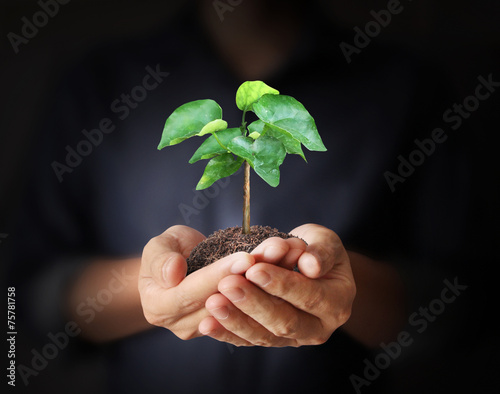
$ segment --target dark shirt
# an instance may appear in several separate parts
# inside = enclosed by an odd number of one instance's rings
[[[174,224],[188,224],[207,235],[218,229],[241,224],[243,174],[234,175],[201,192],[194,189],[204,169],[204,163],[186,163],[202,141],[199,137],[161,151],[156,150],[166,118],[176,107],[191,100],[211,98],[220,103],[230,127],[237,127],[242,117],[233,100],[240,82],[216,54],[193,19],[183,19],[154,39],[128,42],[96,52],[66,78],[57,95],[37,151],[37,171],[26,212],[27,224],[26,237],[32,237],[31,247],[18,253],[21,269],[31,268],[25,282],[38,280],[53,262],[85,262],[96,256],[126,257],[140,254],[147,241]],[[428,138],[435,127],[441,126],[442,103],[436,76],[409,56],[382,48],[368,48],[348,66],[337,45],[339,32],[318,24],[304,33],[289,63],[265,83],[301,101],[314,118],[328,152],[305,152],[307,163],[297,156],[288,155],[281,169],[281,185],[273,189],[253,173],[251,183],[252,224],[270,225],[286,232],[306,222],[322,224],[337,232],[347,247],[398,264],[402,270],[416,262],[430,266],[447,258],[460,238],[461,224],[462,194],[461,165],[452,143],[444,144],[392,192],[384,175],[387,170],[397,174],[398,155],[407,156],[415,147],[414,138]],[[237,348],[205,337],[183,342],[166,329],[157,328],[107,346],[110,391],[120,393],[286,393],[355,392],[349,378],[353,372],[361,376],[368,351],[339,329],[326,344],[295,349]],[[66,162],[67,147],[87,153],[73,169]],[[71,168],[71,172],[60,172],[62,183],[54,171],[54,161]],[[108,133],[83,133],[96,128],[103,123]],[[92,134],[95,145],[85,143]]]

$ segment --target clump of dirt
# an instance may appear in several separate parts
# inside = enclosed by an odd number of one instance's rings
[[[236,252],[245,252],[249,253],[257,246],[266,239],[272,237],[279,237],[287,239],[295,236],[267,226],[261,226],[255,225],[250,227],[250,234],[243,234],[240,226],[231,227],[221,230],[216,231],[194,248],[187,260],[188,266],[188,270],[187,275],[214,262],[221,258]]]

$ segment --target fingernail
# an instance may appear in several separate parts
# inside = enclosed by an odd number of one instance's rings
[[[263,244],[265,245],[260,245],[251,252],[252,255],[257,255],[262,256],[263,260],[270,261],[274,260],[275,258],[280,256],[283,252],[282,248],[274,246],[275,245],[267,245]]]
[[[282,248],[277,247],[273,246],[266,246],[268,247],[264,248],[263,255],[264,259],[267,260],[272,260],[276,258],[282,254],[283,252]]]
[[[223,306],[212,310],[210,310],[210,312],[216,319],[221,320],[225,320],[229,315],[229,310],[227,307]]]
[[[241,301],[245,298],[245,294],[243,290],[239,288],[231,288],[229,289],[221,291],[223,295],[227,297],[230,301],[235,302]]]
[[[318,264],[317,263],[317,259],[313,254],[309,252],[304,252],[306,253],[303,253],[301,261],[303,266],[311,269],[315,268]]]
[[[246,272],[251,266],[252,265],[250,261],[249,260],[248,255],[244,254],[246,255],[239,256],[237,261],[232,264],[230,271],[233,274],[242,274]]]
[[[170,286],[169,279],[169,268],[173,259],[173,257],[171,257],[163,264],[162,269],[162,277],[163,281],[168,288]]]
[[[299,262],[299,266],[300,272],[304,273],[306,276],[313,277],[319,277],[320,275],[321,267],[316,256],[309,252],[304,252],[301,256]]]
[[[267,273],[263,271],[259,271],[255,273],[254,272],[249,280],[261,287],[264,287],[268,285],[271,281],[271,276]]]

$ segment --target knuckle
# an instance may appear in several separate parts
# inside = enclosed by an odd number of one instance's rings
[[[308,343],[310,345],[320,345],[325,344],[328,340],[330,338],[331,334],[323,333],[319,333],[321,334],[318,334],[309,338]]]
[[[256,346],[263,347],[270,347],[273,345],[267,340],[260,339],[258,340],[252,341],[252,344]]]
[[[184,341],[186,341],[195,338],[196,336],[194,332],[183,330],[179,331],[172,331],[178,338]]]
[[[141,258],[141,267],[144,272],[150,273],[154,275],[158,275],[158,272],[163,264],[165,259],[163,257],[161,253],[159,253],[159,249],[155,246],[154,247],[155,242],[152,238],[144,248]]]
[[[348,321],[350,317],[352,312],[352,308],[347,308],[338,312],[337,317],[337,321],[339,326],[340,326],[344,324]]]
[[[286,345],[290,347],[298,348],[302,346],[303,346],[303,344],[296,340],[292,340],[294,341]]]
[[[144,254],[148,255],[150,251],[154,250],[162,244],[162,238],[159,236],[155,236],[149,240],[143,249],[143,254]]]
[[[160,251],[163,251],[168,249],[177,250],[179,246],[177,238],[170,234],[164,233],[154,237],[149,240],[143,249],[143,257],[150,258],[152,254],[156,254]]]
[[[257,339],[252,340],[251,343],[256,346],[265,347],[279,347],[288,346],[290,341],[289,339],[285,338],[281,338],[277,337],[271,333],[269,333],[269,335],[262,336]]]
[[[242,347],[256,346],[252,343],[252,342],[245,339],[231,337],[229,336],[228,336],[221,340],[221,341],[235,346],[239,348]]]
[[[315,292],[309,295],[308,296],[304,301],[304,311],[308,311],[321,308],[325,303],[325,293],[323,288],[319,287]]]
[[[332,253],[332,249],[330,246],[328,247],[321,243],[317,243],[319,244],[315,244],[313,247],[314,252],[316,252],[322,261],[326,260],[330,257]]]
[[[141,259],[142,264],[143,264],[151,258],[151,251],[153,248],[154,238],[151,238],[144,247],[142,252]]]
[[[186,341],[195,338],[200,335],[197,328],[190,325],[181,319],[179,320],[171,321],[166,328],[170,331],[181,340]]]
[[[315,244],[310,247],[313,252],[319,259],[322,263],[329,261],[333,256],[334,252],[333,248],[329,243],[327,247],[323,244],[319,243],[320,244]]]
[[[301,274],[292,271],[291,274],[289,273],[281,280],[272,280],[267,288],[271,291],[276,298],[281,299],[289,293],[293,291],[297,288],[299,282],[296,277]],[[293,274],[298,274],[296,275]]]
[[[294,338],[297,334],[297,329],[299,325],[298,317],[295,314],[294,316],[282,323],[276,326],[273,332],[276,336],[280,337],[289,338]]]
[[[157,237],[150,238],[148,242],[146,244],[143,249],[143,252],[145,252],[149,251],[152,247],[153,245],[156,241],[158,237],[156,236]]]
[[[164,322],[164,321],[159,315],[145,311],[144,310],[144,315],[147,322],[152,325],[155,326],[162,327]]]

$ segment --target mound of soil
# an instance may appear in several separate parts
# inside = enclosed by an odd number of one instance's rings
[[[295,237],[290,234],[282,232],[268,226],[259,226],[255,225],[250,227],[250,234],[243,234],[240,226],[232,227],[216,231],[194,248],[187,260],[188,266],[188,270],[187,275],[214,262],[221,258],[236,252],[242,251],[249,253],[257,246],[266,239],[272,237],[280,237],[284,239]]]

